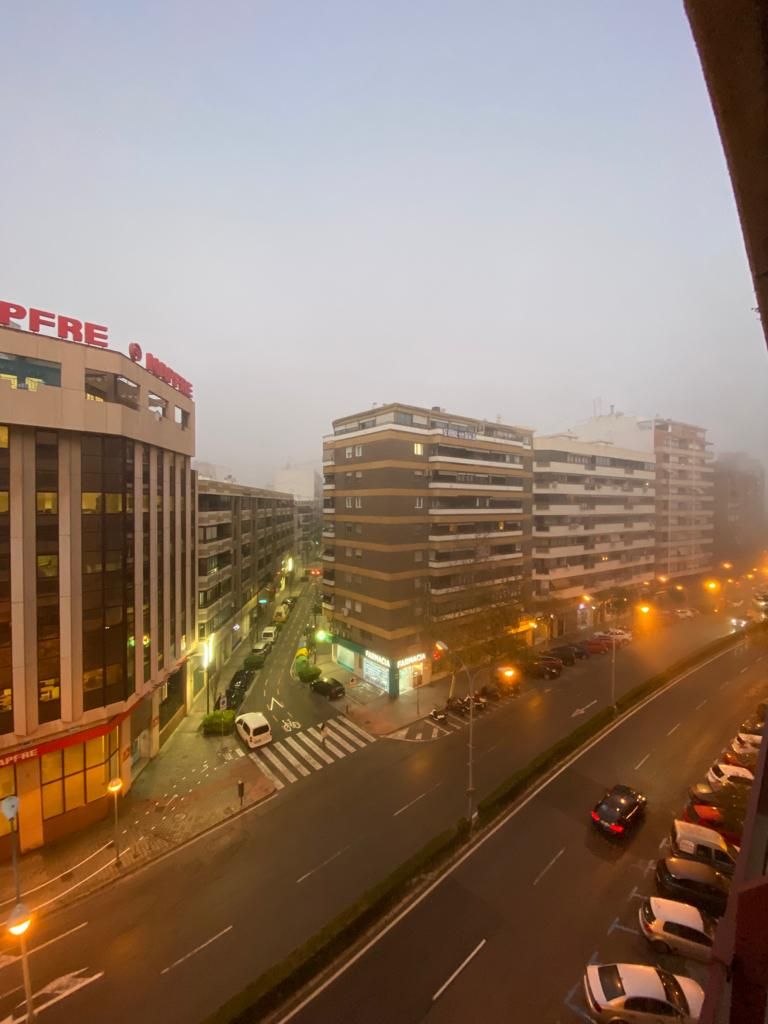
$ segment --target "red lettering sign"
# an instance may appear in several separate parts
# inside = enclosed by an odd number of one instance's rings
[[[193,387],[191,383],[182,377],[153,355],[148,353],[146,357],[145,366],[148,371],[187,397],[193,398]]]
[[[18,324],[28,318],[28,329],[34,333],[39,333],[42,328],[50,328],[55,330],[57,336],[61,339],[104,348],[108,346],[108,329],[101,325],[76,319],[34,308],[27,309],[17,304],[0,301],[0,326],[10,326],[12,322]]]

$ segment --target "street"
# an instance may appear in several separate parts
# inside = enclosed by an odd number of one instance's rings
[[[353,747],[353,753],[309,769],[267,801],[79,903],[37,920],[30,938],[32,983],[38,1005],[56,998],[43,1012],[50,1021],[102,1022],[108,1006],[110,1021],[199,1022],[293,949],[465,811],[466,731],[461,727],[429,743],[382,739]],[[500,896],[515,892],[515,875],[535,861],[539,869],[568,841],[551,829],[564,822],[579,831],[585,811],[609,773],[592,768],[584,777],[562,776],[573,797],[545,810],[555,791],[534,801],[539,817],[505,830],[519,846],[499,859],[487,853],[488,844],[472,859],[491,857],[484,872],[496,884],[466,905],[463,893],[448,895],[444,910],[451,925],[429,919],[440,931],[428,939],[422,935],[408,965],[434,966],[435,978],[450,961],[455,966],[484,938],[503,931]],[[577,717],[608,702],[609,658],[602,657],[566,671],[558,681],[527,683],[518,699],[477,718],[475,779],[479,798],[573,727]],[[258,678],[248,698],[248,707],[266,708],[279,736],[288,741],[292,731],[278,731],[283,714],[309,730],[323,718],[341,719],[332,706],[286,675],[305,617],[297,606],[271,657],[274,671]],[[623,692],[725,626],[704,618],[617,654],[617,692]],[[700,718],[694,740],[681,745],[668,764],[654,757],[639,778],[653,802],[659,798],[655,770],[664,767],[663,786],[698,752],[703,768],[721,739],[708,740],[701,730],[723,710],[714,701],[710,719]],[[20,1020],[20,973],[14,945],[4,941],[0,1014]],[[729,654],[671,690],[668,701],[694,687],[716,688],[724,664],[750,664],[754,654]],[[656,702],[641,716],[651,721],[662,705]],[[569,861],[566,877],[571,879],[582,861]],[[424,991],[417,985],[420,1000],[434,980],[427,971]],[[40,994],[49,986],[56,988],[55,997]],[[741,716],[731,708],[722,720]],[[453,943],[447,956],[440,943]],[[526,957],[536,947],[526,942]]]
[[[766,691],[763,655],[742,649],[720,655],[657,696],[537,790],[468,857],[343,973],[296,1013],[282,1018],[295,1024],[319,1022],[457,1022],[477,1019],[482,1006],[482,1021],[568,1022],[589,1019],[581,992],[581,976],[587,962],[652,962],[703,981],[706,967],[670,954],[656,959],[637,928],[638,900],[653,893],[653,867],[667,845],[672,820],[682,810],[687,786],[702,779],[709,765]],[[637,833],[624,844],[612,843],[592,830],[588,812],[604,790],[619,781],[637,788],[648,796],[648,817]],[[408,985],[391,985],[394,978],[408,978]]]

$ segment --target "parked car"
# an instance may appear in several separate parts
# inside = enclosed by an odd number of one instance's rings
[[[743,832],[743,817],[739,817],[736,813],[712,804],[691,803],[685,807],[682,815],[684,820],[717,831],[729,843],[736,846],[740,845]]]
[[[593,634],[593,639],[606,641],[612,644],[615,641],[617,645],[622,645],[630,643],[633,639],[633,634],[628,630],[614,627],[599,631]]]
[[[329,700],[339,699],[345,695],[345,690],[341,682],[334,678],[324,677],[311,682],[310,686],[313,691],[325,697]]]
[[[275,625],[263,628],[261,635],[261,640],[270,644],[274,643],[277,637],[278,629]]]
[[[752,770],[755,768],[759,752],[757,748],[740,743],[737,736],[729,747],[719,754],[718,762],[730,765],[737,765]]]
[[[265,641],[261,641],[252,646],[252,654],[265,658],[270,653],[272,645]]]
[[[729,879],[723,874],[706,864],[693,860],[675,857],[659,859],[656,867],[655,878],[657,889],[664,896],[692,904],[716,917],[722,916],[725,912],[730,886]]]
[[[706,962],[711,959],[716,923],[713,918],[692,905],[659,897],[650,897],[642,901],[638,915],[640,929],[656,953],[663,954],[673,953]]]
[[[565,645],[558,645],[569,648],[573,651],[574,655],[577,659],[589,659],[590,653],[582,642],[576,642]],[[554,648],[555,651],[558,648]]]
[[[617,837],[624,836],[641,822],[645,813],[647,798],[630,787],[617,784],[604,794],[592,810],[591,817],[594,826],[602,833]]]
[[[757,753],[762,743],[762,734],[740,730],[734,739],[733,744],[735,750],[748,749]]]
[[[754,775],[749,769],[734,765],[725,764],[718,762],[711,767],[706,776],[707,780],[713,788],[730,784],[742,786],[743,785],[751,785],[754,781]]]
[[[585,649],[589,655],[596,654],[606,654],[610,652],[612,644],[606,640],[600,640],[593,637],[580,642],[579,645]]]
[[[561,661],[564,665],[571,666],[575,664],[577,656],[573,647],[569,645],[567,646],[557,646],[549,649],[545,654],[552,655]]]
[[[618,963],[601,965],[590,964],[586,969],[583,982],[588,1007],[595,1020],[630,1024],[656,1024],[660,1021],[675,1021],[681,1024],[697,1024],[704,997],[703,989],[697,982],[683,975],[675,975],[657,966]]]
[[[673,611],[677,617],[681,619],[687,619],[695,617],[695,613],[692,609],[688,608],[678,608]]]
[[[675,818],[670,835],[671,848],[673,856],[695,860],[709,865],[726,875],[732,876],[739,853],[738,847],[728,844],[722,836],[713,829]]]
[[[562,663],[558,663],[555,659],[550,659],[539,657],[532,657],[521,661],[516,666],[522,674],[532,678],[543,678],[550,679],[559,677],[562,672]]]

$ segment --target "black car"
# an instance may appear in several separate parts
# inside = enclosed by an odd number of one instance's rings
[[[313,691],[324,696],[329,700],[339,699],[345,695],[345,690],[343,685],[337,680],[333,678],[322,678],[314,681],[310,684]]]
[[[569,645],[557,646],[549,649],[546,653],[555,657],[561,661],[566,665],[571,666],[575,664],[576,658],[577,656],[574,648]]]
[[[607,791],[591,812],[591,818],[595,827],[605,834],[618,837],[625,835],[642,821],[645,811],[647,800],[645,796],[629,787],[622,785],[615,785]]]
[[[730,887],[730,883],[727,877],[708,865],[692,860],[674,857],[658,860],[655,874],[657,890],[665,897],[691,904],[706,912],[718,917],[724,915]]]
[[[559,677],[562,672],[562,663],[559,659],[536,656],[532,656],[518,660],[516,666],[523,675],[532,678],[538,678],[551,679]]]
[[[577,658],[585,659],[590,657],[592,652],[590,650],[587,644],[580,642],[576,642],[570,645],[573,649]]]
[[[242,679],[231,682],[226,692],[227,708],[237,710],[243,702],[248,687],[246,682]]]

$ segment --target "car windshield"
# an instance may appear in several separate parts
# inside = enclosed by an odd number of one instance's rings
[[[617,965],[603,965],[598,968],[598,975],[606,1000],[610,1001],[624,994],[624,989],[618,969]]]
[[[689,1010],[682,988],[674,975],[662,969],[657,968],[657,972],[663,986],[667,1000],[678,1010],[687,1016]]]
[[[597,812],[602,821],[615,822],[623,813],[623,809],[616,803],[614,799],[610,798],[600,802],[597,807]]]

